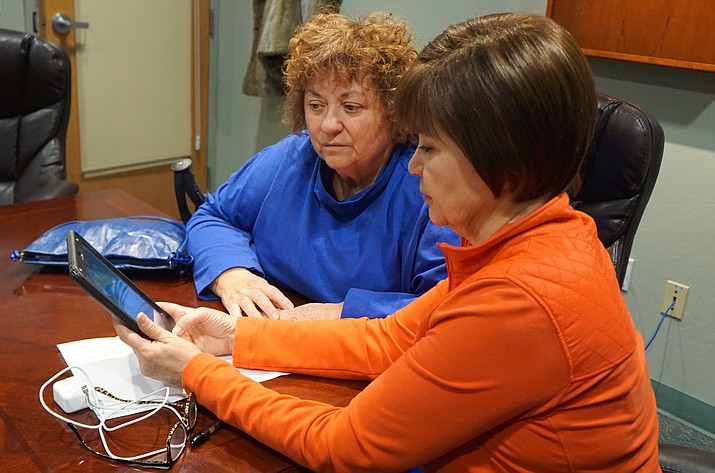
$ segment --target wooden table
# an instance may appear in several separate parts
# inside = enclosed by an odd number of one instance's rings
[[[66,366],[56,347],[57,343],[115,335],[109,314],[72,281],[64,270],[13,262],[8,257],[13,250],[21,250],[49,228],[69,220],[86,220],[135,215],[161,215],[156,209],[121,191],[111,190],[39,202],[0,206],[0,254],[4,259],[0,264],[0,472],[115,471],[158,471],[154,469],[119,464],[97,457],[83,448],[68,427],[45,412],[38,401],[38,390],[42,383]],[[232,427],[224,427],[199,448],[188,449],[171,471],[204,472],[275,472],[306,471],[285,457]],[[364,387],[364,383],[291,375],[268,381],[264,385],[279,392],[344,406]],[[168,300],[189,306],[212,305],[198,301],[191,278],[162,273],[132,272],[130,278],[156,300]],[[216,418],[209,412],[201,408],[195,432],[210,425]]]

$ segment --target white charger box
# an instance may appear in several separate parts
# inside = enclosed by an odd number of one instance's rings
[[[54,400],[65,413],[73,413],[88,407],[87,398],[82,389],[87,383],[74,376],[72,376],[56,382],[53,386],[53,394]]]

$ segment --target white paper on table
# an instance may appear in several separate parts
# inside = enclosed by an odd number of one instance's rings
[[[176,401],[186,396],[182,389],[171,387],[160,381],[141,374],[138,360],[130,347],[123,342],[117,337],[107,337],[103,338],[87,339],[56,345],[68,366],[82,368],[88,376],[92,384],[96,387],[102,387],[115,396],[127,400],[134,400],[142,398],[164,388],[169,387],[169,400]],[[75,376],[82,376],[77,370],[72,370]]]
[[[240,373],[245,376],[252,380],[260,383],[282,376],[286,375],[291,373],[284,372],[270,371],[242,368],[237,368]],[[217,357],[232,364],[232,356],[228,355],[224,356]]]
[[[130,347],[116,337],[103,337],[58,344],[57,346],[68,367],[72,367],[72,374],[82,380],[86,377],[93,387],[101,387],[118,398],[130,401],[137,400],[145,400],[160,401],[166,398],[170,401],[177,401],[187,396],[182,389],[169,386],[160,381],[141,374],[138,360]],[[131,405],[97,394],[96,398],[103,411],[111,418],[127,415],[152,409],[151,405]],[[111,412],[120,408],[117,412]]]
[[[102,387],[115,396],[123,399],[134,400],[142,398],[166,387],[170,389],[170,395],[169,400],[176,401],[186,396],[182,389],[171,387],[158,380],[142,375],[138,360],[131,348],[117,337],[103,337],[58,344],[57,347],[68,366],[82,368],[88,375],[92,384],[97,387]],[[238,368],[242,374],[257,382],[263,382],[289,373],[246,369]],[[222,356],[221,359],[231,362],[231,356]],[[77,370],[73,370],[74,376],[82,376]]]

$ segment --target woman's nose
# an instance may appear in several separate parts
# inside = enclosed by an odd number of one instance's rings
[[[343,127],[342,122],[335,112],[328,110],[323,119],[321,124],[321,128],[323,132],[329,135],[333,136],[339,134]]]
[[[412,175],[417,176],[421,176],[422,170],[422,165],[418,155],[419,155],[419,151],[416,151],[411,158],[408,163],[408,172]]]

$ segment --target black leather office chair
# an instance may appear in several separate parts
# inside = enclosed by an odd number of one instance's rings
[[[69,117],[71,89],[71,67],[69,59],[65,52],[55,44],[33,35],[0,28],[0,206],[24,201],[39,200],[74,194],[78,192],[78,184],[66,181],[66,133]]]
[[[579,193],[571,198],[573,207],[590,215],[596,222],[599,237],[611,255],[620,285],[623,283],[633,242],[640,220],[651,195],[660,168],[664,145],[664,132],[657,120],[646,111],[631,103],[599,93],[598,100],[598,118],[592,147],[582,167],[582,187]]]

